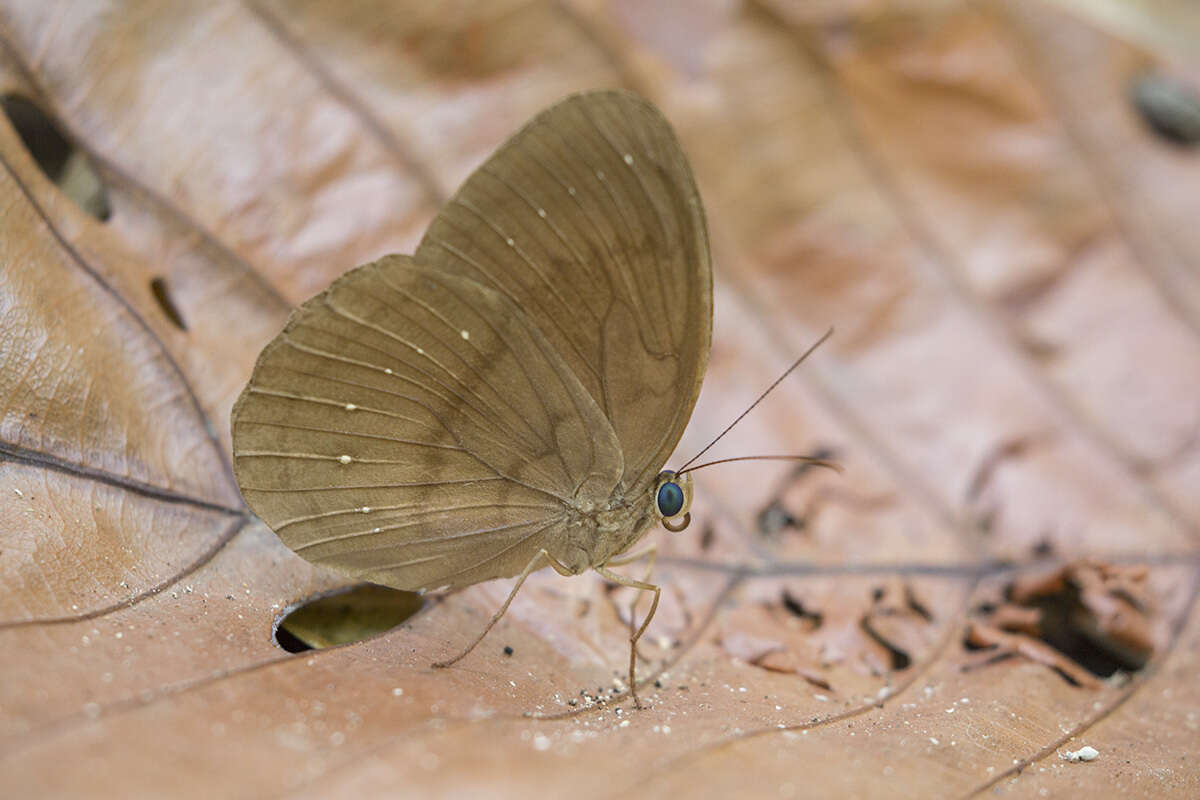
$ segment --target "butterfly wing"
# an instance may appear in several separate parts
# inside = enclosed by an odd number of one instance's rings
[[[691,414],[706,367],[711,340],[712,296],[710,257],[703,207],[688,163],[667,121],[649,102],[627,92],[602,91],[572,96],[535,117],[472,175],[432,223],[415,256],[420,263],[494,287],[525,311],[594,399],[614,429],[624,453],[623,485],[632,494],[648,487],[676,445]]]
[[[235,468],[244,498],[283,541],[306,558],[368,580],[408,589],[470,584],[519,573],[542,546],[559,551],[568,502],[577,495],[607,496],[623,473],[620,446],[602,413],[548,340],[507,297],[470,279],[416,266],[408,256],[391,256],[351,271],[294,312],[284,331],[265,348],[232,414]]]

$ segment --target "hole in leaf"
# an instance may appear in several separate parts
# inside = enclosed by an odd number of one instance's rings
[[[63,134],[53,120],[29,99],[17,94],[6,94],[0,98],[0,108],[8,118],[33,158],[46,176],[85,211],[101,221],[107,221],[111,213],[104,185],[83,152],[73,145]]]
[[[315,596],[292,607],[277,621],[274,632],[276,644],[284,650],[294,653],[343,645],[374,637],[393,629],[413,616],[423,605],[422,597],[414,592],[401,591],[371,584],[362,584]]]
[[[1134,655],[1126,656],[1124,652],[1091,631],[1080,604],[1078,594],[1074,587],[1069,587],[1062,593],[1033,599],[1028,605],[1041,611],[1040,624],[1042,640],[1077,664],[1098,677],[1109,677],[1119,669],[1135,670],[1144,666],[1145,658]]]
[[[976,617],[968,631],[967,642],[970,649],[986,649],[1027,658],[1054,669],[1075,686],[1096,686],[1096,679],[1115,679],[1144,668],[1160,644],[1157,620],[1161,614],[1160,605],[1147,585],[1148,567],[1080,561],[1043,572],[1033,572],[1016,576],[1003,590],[1003,601],[978,607]]]
[[[149,284],[154,297],[166,317],[177,327],[185,332],[188,328],[175,304],[163,277],[154,277]]]
[[[1200,142],[1200,94],[1192,87],[1176,79],[1157,74],[1149,74],[1139,78],[1131,87],[1131,98],[1134,105],[1148,126],[1163,139],[1178,146],[1194,146]]]

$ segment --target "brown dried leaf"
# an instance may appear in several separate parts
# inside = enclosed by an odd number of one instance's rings
[[[105,222],[86,212],[38,168],[14,128],[0,121],[0,493],[0,649],[0,783],[6,796],[375,796],[396,794],[699,795],[959,796],[990,790],[1105,795],[1118,778],[1126,796],[1193,797],[1200,793],[1193,757],[1200,702],[1200,621],[1193,612],[1200,564],[1200,165],[1196,151],[1162,142],[1130,106],[1128,88],[1149,71],[1200,87],[1200,66],[1161,19],[1185,19],[1184,3],[1146,4],[1135,26],[1096,25],[1061,3],[635,3],[624,0],[389,5],[378,0],[191,4],[145,1],[109,7],[57,2],[0,4],[0,96],[22,95],[49,114],[98,171],[112,214]],[[702,185],[717,257],[717,319],[709,378],[679,453],[693,454],[831,323],[838,335],[724,440],[715,456],[831,450],[845,476],[762,461],[697,473],[696,523],[683,535],[656,534],[664,602],[643,647],[651,710],[635,713],[621,689],[631,596],[588,578],[535,577],[484,645],[450,671],[428,666],[468,640],[504,598],[506,583],[482,585],[426,607],[396,631],[357,644],[292,655],[272,644],[272,625],[287,606],[343,584],[299,559],[247,513],[229,473],[227,415],[260,347],[280,328],[289,308],[353,265],[413,246],[434,212],[474,166],[530,115],[572,90],[620,84],[650,96],[676,125]],[[1111,565],[1072,577],[1097,632],[1126,635],[1111,613],[1136,607],[1154,636],[1121,640],[1151,657],[1128,681],[1074,687],[1045,662],[1087,670],[1037,638],[1040,616],[999,634],[1045,659],[1011,658],[979,668],[968,646],[969,613],[1044,567],[1046,557]],[[1091,764],[1065,763],[1054,752],[1089,744],[1101,753]],[[1110,577],[1140,564],[1136,601]]]

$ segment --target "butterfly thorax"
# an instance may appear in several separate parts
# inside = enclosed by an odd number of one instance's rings
[[[567,506],[566,537],[564,552],[560,560],[576,573],[604,564],[633,545],[654,522],[652,498],[646,493],[638,493],[630,499],[621,491],[615,491],[607,502],[597,503],[577,498]]]

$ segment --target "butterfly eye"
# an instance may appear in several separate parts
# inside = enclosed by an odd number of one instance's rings
[[[684,492],[675,482],[666,482],[660,486],[657,496],[657,504],[660,514],[665,518],[671,518],[678,515],[684,505]]]

